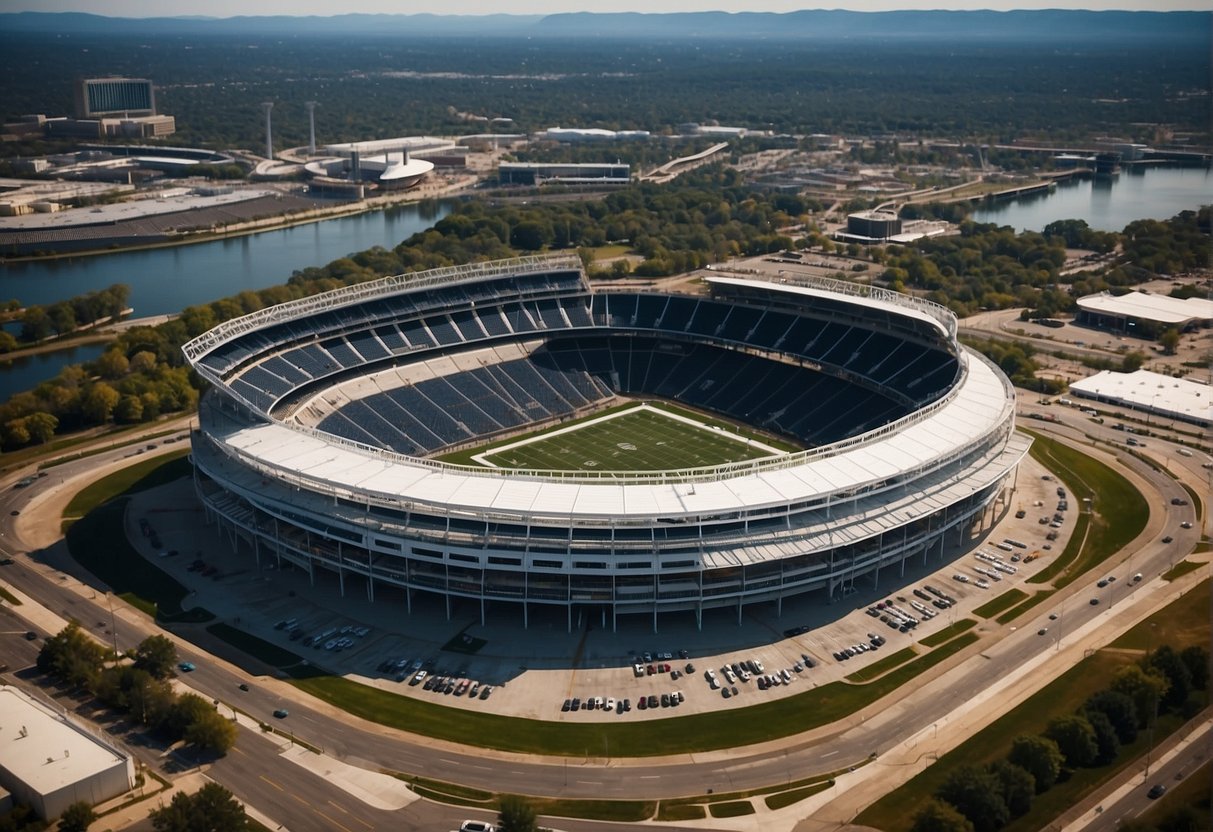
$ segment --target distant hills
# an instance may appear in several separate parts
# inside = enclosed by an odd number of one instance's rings
[[[401,15],[342,14],[329,17],[285,16],[118,18],[91,14],[27,12],[0,14],[0,34],[44,33],[91,35],[209,35],[239,37],[278,36],[502,37],[739,40],[814,40],[983,41],[996,42],[1029,41],[1062,45],[1099,42],[1188,43],[1209,41],[1213,12],[1138,12],[1061,10],[987,11],[908,11],[870,12],[807,10],[787,13],[736,13],[714,12],[654,14],[630,13],[569,13],[546,15],[511,15],[463,16],[424,14]]]

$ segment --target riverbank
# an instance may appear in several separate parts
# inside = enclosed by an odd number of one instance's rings
[[[251,220],[224,226],[220,231],[211,230],[180,233],[170,237],[125,245],[116,243],[114,238],[97,238],[95,248],[0,257],[0,264],[54,261],[170,248],[237,238],[352,216],[433,199],[448,198],[459,194],[475,186],[479,180],[474,175],[466,174],[427,182],[409,191],[371,197],[355,202],[348,202]]]

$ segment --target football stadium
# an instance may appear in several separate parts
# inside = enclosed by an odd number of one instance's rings
[[[741,617],[744,607],[816,591],[825,603],[854,592],[857,581],[899,576],[910,561],[929,565],[1002,510],[1029,440],[1014,432],[1014,393],[999,368],[957,342],[955,316],[936,304],[873,287],[839,281],[764,279],[712,271],[683,294],[588,280],[577,256],[555,255],[467,265],[388,277],[271,307],[221,324],[183,347],[193,368],[211,382],[192,441],[196,488],[210,521],[258,563],[293,564],[313,577],[329,571],[341,588],[408,611],[422,592],[488,621],[489,616],[557,615],[568,623],[589,612],[614,624],[621,615],[691,614],[702,627],[703,611],[723,608]]]

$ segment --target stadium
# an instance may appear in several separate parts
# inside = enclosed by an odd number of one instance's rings
[[[939,305],[880,289],[833,280],[762,280],[712,272],[696,295],[590,283],[576,257],[547,255],[392,276],[271,307],[221,324],[183,347],[190,364],[213,385],[202,401],[192,444],[196,489],[210,520],[254,558],[335,575],[342,593],[365,591],[372,601],[411,608],[420,592],[481,616],[560,614],[568,623],[589,612],[612,622],[625,615],[693,614],[701,627],[705,609],[742,609],[814,591],[830,602],[916,559],[925,565],[1003,509],[1029,440],[1015,433],[1013,388],[995,365],[957,343],[955,318]]]

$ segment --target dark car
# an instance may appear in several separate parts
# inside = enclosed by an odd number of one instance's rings
[[[809,632],[811,628],[807,625],[801,625],[785,630],[784,633],[786,637],[793,637],[804,634]]]
[[[250,690],[250,686],[246,683],[242,683],[238,685],[238,689],[246,692]]]
[[[285,709],[280,708],[273,711],[273,716],[279,719],[283,719],[289,716],[289,711]]]
[[[1151,787],[1147,794],[1148,798],[1153,799],[1157,799],[1166,793],[1167,789],[1166,785],[1159,783]]]

